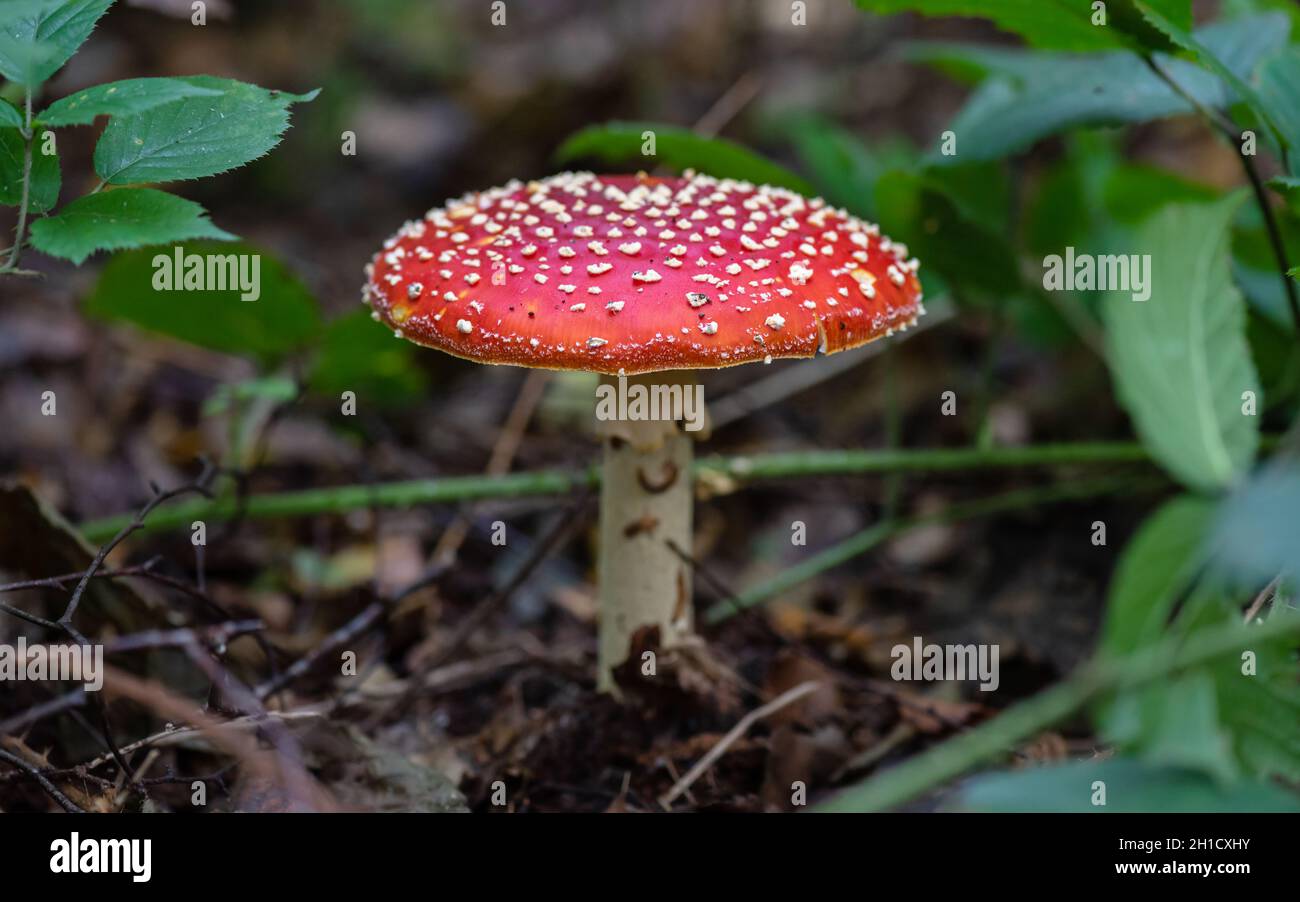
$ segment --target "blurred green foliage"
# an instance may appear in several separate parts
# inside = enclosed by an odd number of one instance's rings
[[[238,288],[221,291],[189,289],[181,291],[154,290],[154,277],[159,270],[154,262],[160,257],[174,258],[174,248],[136,250],[116,256],[106,265],[86,305],[86,313],[104,319],[129,322],[155,333],[217,351],[251,357],[269,365],[317,340],[322,327],[316,299],[290,270],[271,256],[245,244],[216,244],[200,242],[177,245],[185,256],[259,256],[260,296],[255,301],[244,301]]]

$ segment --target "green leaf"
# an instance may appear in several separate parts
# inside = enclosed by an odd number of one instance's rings
[[[959,791],[955,806],[966,811],[997,812],[1300,812],[1300,798],[1278,786],[1262,780],[1243,781],[1227,788],[1194,771],[1179,768],[1155,766],[1128,757],[1079,761],[990,774],[974,778]],[[1097,780],[1105,784],[1106,804],[1102,806],[1092,804]]]
[[[1246,647],[1251,656],[1227,656],[1208,663],[1203,670],[1212,678],[1218,728],[1213,733],[1220,738],[1212,748],[1178,751],[1178,736],[1148,745],[1142,752],[1150,758],[1158,754],[1202,766],[1207,772],[1225,778],[1225,769],[1260,777],[1277,776],[1290,780],[1300,779],[1300,677],[1293,639],[1257,640]],[[1258,583],[1243,596],[1223,589],[1217,579],[1210,580],[1188,599],[1172,629],[1183,634],[1221,629],[1241,622],[1243,602],[1253,596]],[[1146,703],[1157,711],[1183,710],[1184,716],[1172,718],[1184,728],[1190,726],[1192,698],[1182,696],[1157,697],[1164,686],[1153,686],[1148,690],[1157,694]],[[1290,611],[1277,608],[1264,610],[1261,619],[1295,616]],[[1203,725],[1192,727],[1209,736]],[[1215,761],[1222,755],[1227,761]]]
[[[259,400],[278,405],[290,402],[298,396],[298,384],[291,378],[284,376],[268,376],[220,384],[204,402],[202,408],[202,416],[215,416],[236,408],[250,401]]]
[[[1014,251],[1004,236],[980,221],[967,218],[951,197],[923,174],[894,170],[884,174],[877,182],[876,198],[883,227],[894,239],[905,242],[913,254],[942,275],[959,297],[968,298],[981,294],[1002,301],[1024,288]]]
[[[354,391],[362,404],[377,407],[399,406],[424,396],[428,380],[416,361],[416,346],[407,341],[396,339],[389,329],[373,320],[368,311],[363,309],[331,321],[325,329],[321,350],[314,364],[309,381],[310,388],[316,393],[337,398],[343,391]]]
[[[306,346],[319,334],[320,324],[316,301],[304,285],[276,259],[244,244],[197,244],[180,246],[187,269],[191,258],[202,256],[206,267],[231,259],[251,273],[255,259],[260,292],[257,301],[242,301],[240,289],[155,290],[155,277],[175,264],[164,264],[159,258],[170,257],[174,262],[176,250],[166,254],[155,251],[134,251],[115,256],[105,267],[86,307],[88,314],[105,319],[130,322],[150,331],[218,351],[249,356],[269,361]]]
[[[1143,19],[1132,0],[1108,0],[1104,20],[1095,24],[1092,4],[1081,0],[857,0],[857,5],[864,10],[885,14],[912,11],[929,16],[964,16],[990,19],[1001,28],[1019,35],[1032,45],[1043,49],[1081,51],[1127,46],[1167,49],[1169,40]],[[1190,0],[1151,0],[1152,4],[1172,20],[1190,29],[1192,20]]]
[[[140,247],[201,238],[233,240],[233,236],[216,227],[208,220],[206,211],[197,203],[158,190],[136,188],[107,191],[82,197],[64,206],[56,215],[34,222],[31,227],[31,240],[34,247],[47,254],[71,260],[78,265],[97,251]]]
[[[22,129],[24,125],[24,120],[23,113],[7,101],[0,99],[0,127],[9,127]]]
[[[66,63],[88,37],[99,19],[112,4],[113,0],[67,0],[63,2],[23,2],[19,1],[7,9],[0,8],[4,18],[0,20],[0,75],[18,84],[34,86],[44,82]]]
[[[569,137],[555,153],[557,161],[564,163],[579,159],[597,159],[609,165],[638,159],[646,169],[658,163],[678,170],[695,169],[708,175],[782,187],[810,196],[814,190],[803,178],[739,145],[724,139],[702,137],[685,128],[657,123],[611,122],[586,128]],[[646,132],[653,132],[656,154],[647,156],[642,154]]]
[[[137,78],[103,84],[81,91],[55,102],[37,117],[40,122],[51,127],[92,124],[97,116],[124,116],[136,114],[185,98],[207,96],[220,96],[222,91],[202,87],[177,78]]]
[[[1147,219],[1162,206],[1169,203],[1207,203],[1219,199],[1221,193],[1213,187],[1186,179],[1166,169],[1140,164],[1125,164],[1116,167],[1108,176],[1103,187],[1105,208],[1117,222],[1128,225],[1136,225]]]
[[[1300,470],[1285,461],[1270,465],[1254,477],[1226,501],[1210,544],[1214,551],[1216,564],[1231,577],[1246,584],[1266,582],[1283,573],[1293,580],[1300,576],[1300,531],[1296,527],[1297,513],[1300,509]]]
[[[1187,51],[1195,61],[1229,85],[1241,100],[1247,104],[1258,118],[1271,129],[1274,135],[1280,136],[1280,131],[1271,117],[1265,104],[1248,82],[1249,73],[1242,73],[1222,58],[1215,48],[1203,43],[1198,36],[1193,35],[1188,27],[1169,18],[1149,0],[1134,0],[1136,6],[1147,20],[1161,31],[1180,47]]]
[[[1149,300],[1136,302],[1132,291],[1110,291],[1104,299],[1108,360],[1120,397],[1145,445],[1160,464],[1189,486],[1212,491],[1231,485],[1252,462],[1258,443],[1258,418],[1242,414],[1243,392],[1260,392],[1245,336],[1245,308],[1241,293],[1232,285],[1228,251],[1230,222],[1244,195],[1238,193],[1214,205],[1169,205],[1138,229],[1130,252],[1148,260]]]
[[[1111,581],[1100,645],[1102,651],[1118,656],[1134,651],[1163,637],[1175,600],[1194,574],[1200,562],[1199,556],[1213,521],[1216,506],[1207,499],[1194,496],[1181,496],[1166,503],[1146,520],[1122,553]]]
[[[907,168],[916,157],[915,151],[903,142],[867,147],[857,136],[834,124],[818,117],[805,116],[791,123],[785,131],[792,143],[803,169],[808,172],[818,192],[828,201],[864,218],[874,219],[879,216],[875,194],[876,183],[888,169]]]
[[[1172,679],[1131,690],[1122,688],[1098,701],[1094,711],[1099,733],[1108,741],[1152,763],[1195,769],[1226,783],[1244,772],[1258,776],[1300,773],[1300,717],[1274,726],[1268,710],[1300,710],[1295,659],[1288,641],[1254,645],[1255,671],[1245,673],[1240,660],[1228,656]],[[1144,523],[1122,554],[1111,585],[1101,645],[1101,654],[1117,659],[1173,635],[1186,636],[1231,625],[1241,620],[1240,602],[1222,588],[1218,563],[1211,578],[1205,578],[1207,560],[1232,557],[1236,546],[1225,543],[1225,532],[1240,530],[1235,537],[1251,549],[1288,533],[1293,511],[1282,497],[1269,518],[1257,510],[1238,511],[1245,516],[1232,516],[1233,502],[1220,506],[1203,497],[1183,496],[1165,504]]]
[[[1259,71],[1259,100],[1278,130],[1283,143],[1287,150],[1291,177],[1282,177],[1278,180],[1287,191],[1300,187],[1300,47],[1290,46],[1265,61]]]
[[[199,178],[224,172],[259,158],[278,144],[289,123],[289,108],[293,103],[311,101],[318,92],[301,95],[266,90],[250,84],[203,75],[179,79],[192,86],[219,92],[219,96],[192,97],[157,107],[144,113],[111,119],[93,153],[95,170],[104,181],[116,185],[162,182]]]
[[[42,152],[46,144],[43,130],[38,128],[33,141],[31,179],[29,191],[28,208],[30,212],[43,213],[53,208],[57,202],[61,187],[61,171],[57,153],[47,155]],[[21,204],[25,147],[23,139],[16,129],[0,128],[0,205],[17,206]]]
[[[990,19],[1001,28],[1019,35],[1034,46],[1047,49],[1081,51],[1113,48],[1121,39],[1117,33],[1105,27],[1091,25],[1090,4],[1072,3],[1068,0],[856,0],[858,8],[880,14],[915,12],[928,16],[958,16]]]
[[[1019,151],[1045,137],[1074,127],[1133,123],[1193,112],[1192,107],[1132,54],[1125,52],[1071,56],[951,44],[912,44],[908,50],[908,57],[947,69],[958,64],[983,73],[988,79],[975,91],[949,127],[956,137],[956,156],[945,156],[932,151],[929,161],[939,164],[988,160]],[[1231,71],[1247,78],[1262,58],[1285,45],[1288,24],[1283,16],[1269,15],[1213,24],[1196,32],[1197,39]],[[1189,62],[1156,54],[1160,67],[1199,103],[1212,108],[1226,108],[1233,98],[1219,79]]]

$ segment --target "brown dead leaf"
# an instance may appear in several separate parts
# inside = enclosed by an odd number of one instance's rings
[[[775,725],[799,723],[805,726],[812,726],[834,716],[844,708],[834,672],[819,661],[789,649],[778,652],[766,673],[763,684],[763,696],[769,700],[805,682],[817,682],[818,688],[809,695],[771,714],[768,719]]]

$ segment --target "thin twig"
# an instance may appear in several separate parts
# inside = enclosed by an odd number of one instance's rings
[[[38,768],[6,750],[0,749],[0,759],[7,762],[31,775],[54,800],[69,813],[87,813],[59,790]]]
[[[85,688],[78,688],[33,707],[0,723],[0,735],[14,735],[45,718],[69,709],[83,706],[86,700]]]
[[[204,460],[201,474],[195,482],[167,491],[155,490],[153,498],[139,511],[131,522],[122,527],[112,539],[101,546],[74,591],[66,609],[58,621],[69,628],[87,586],[112,550],[132,533],[143,527],[150,513],[158,506],[174,498],[193,493],[209,496],[208,486],[214,471],[208,462]]]
[[[1231,121],[1208,108],[1170,76],[1150,54],[1142,54],[1142,58],[1148,67],[1167,85],[1194,108],[1201,116],[1221,133],[1229,145],[1234,148],[1248,179],[1264,221],[1271,248],[1277,262],[1295,329],[1300,333],[1300,297],[1295,284],[1288,274],[1292,268],[1280,230],[1269,201],[1264,183],[1249,155],[1245,154],[1241,146],[1239,134]]]
[[[758,721],[782,709],[817,690],[821,684],[816,681],[807,681],[796,686],[744,716],[738,723],[659,799],[659,803],[666,809],[680,796],[684,793],[737,741]]]
[[[527,580],[540,564],[566,544],[585,518],[588,497],[584,494],[532,548],[528,556],[505,583],[490,596],[482,601],[467,615],[463,618],[451,635],[422,665],[421,675],[446,663],[477,628],[494,612],[507,602],[517,589]]]
[[[1243,618],[1244,622],[1248,623],[1253,620],[1265,603],[1276,594],[1282,578],[1280,574],[1267,585],[1258,593],[1245,613]]]

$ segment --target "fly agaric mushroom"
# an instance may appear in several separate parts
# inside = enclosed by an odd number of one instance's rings
[[[397,336],[476,362],[592,372],[649,388],[695,385],[693,370],[845,350],[904,329],[923,313],[916,261],[873,226],[825,203],[779,188],[688,173],[679,178],[568,173],[465,195],[407,224],[385,243],[368,268],[364,299]],[[598,683],[613,689],[611,670],[628,658],[630,638],[641,627],[658,626],[660,647],[670,647],[691,634],[691,573],[672,547],[690,549],[692,528],[691,439],[672,422],[617,422],[604,431],[598,573],[601,611]]]

